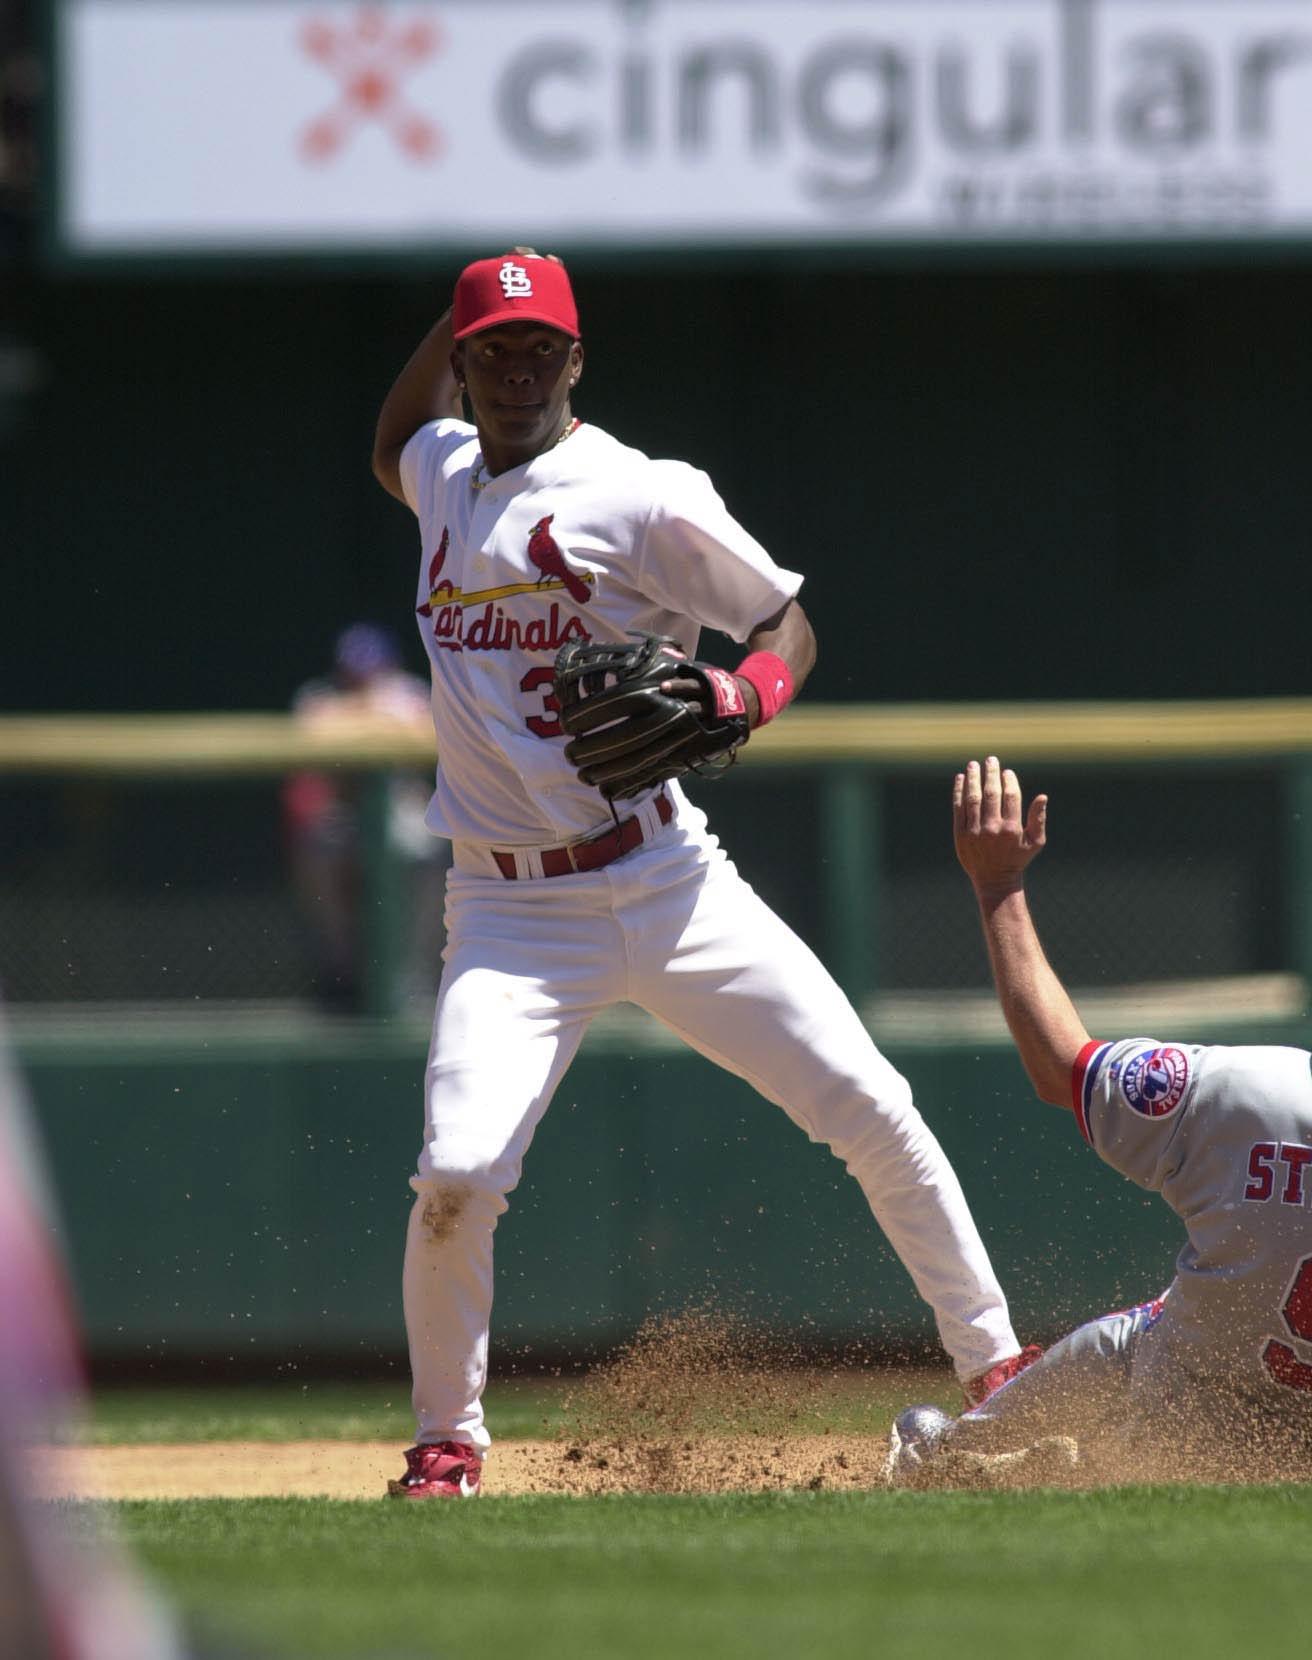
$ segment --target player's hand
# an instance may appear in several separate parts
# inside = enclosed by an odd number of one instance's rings
[[[698,709],[705,718],[712,718],[716,712],[713,698],[707,685],[703,681],[689,677],[672,679],[662,682],[660,689],[665,693],[681,698]],[[755,687],[737,675],[734,679],[743,697],[750,727],[759,725],[760,703]]]
[[[988,757],[983,764],[973,760],[954,778],[952,795],[954,846],[960,863],[979,893],[995,897],[1021,888],[1025,869],[1046,844],[1047,795],[1037,795],[1023,815],[1021,787],[1015,771],[1001,768],[997,757]]]
[[[673,678],[662,682],[660,688],[663,693],[681,698],[684,701],[706,712],[711,712],[705,687],[702,682],[694,678],[687,678]]]
[[[552,254],[540,256],[535,248],[516,244],[511,250],[512,253],[525,257],[544,257],[553,262],[558,264],[562,263],[559,256]]]

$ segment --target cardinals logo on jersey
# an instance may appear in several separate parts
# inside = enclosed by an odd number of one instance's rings
[[[1171,1115],[1183,1100],[1189,1080],[1189,1067],[1187,1055],[1179,1047],[1165,1046],[1136,1053],[1125,1063],[1120,1082],[1122,1092],[1127,1103],[1134,1111],[1146,1117],[1161,1118]]]
[[[567,565],[562,551],[550,533],[550,527],[554,519],[554,513],[541,518],[530,532],[527,548],[528,559],[539,570],[538,587],[550,579],[558,581],[576,603],[586,604],[592,596],[586,582]]]
[[[438,597],[437,592],[438,577],[445,562],[449,545],[449,528],[444,526],[439,545],[430,562],[427,579],[429,592],[428,599],[416,607],[417,614],[427,618],[432,616],[434,600]]]

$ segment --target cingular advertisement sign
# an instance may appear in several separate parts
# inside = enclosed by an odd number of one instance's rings
[[[296,0],[59,0],[56,26],[57,240],[74,254],[192,251],[399,251],[544,239],[553,244],[771,246],[779,243],[1307,238],[1312,231],[1312,0],[481,0],[362,5]]]

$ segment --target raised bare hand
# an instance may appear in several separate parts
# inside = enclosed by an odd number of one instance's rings
[[[1001,768],[997,757],[988,757],[983,764],[973,760],[954,778],[952,795],[954,843],[957,857],[978,892],[996,897],[1022,887],[1024,870],[1046,844],[1047,795],[1037,795],[1023,815],[1021,787],[1015,771]]]

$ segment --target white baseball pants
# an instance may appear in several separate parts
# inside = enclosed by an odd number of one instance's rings
[[[877,1220],[935,1314],[941,1339],[963,1379],[1018,1351],[1004,1300],[954,1172],[912,1102],[909,1086],[876,1048],[845,996],[809,948],[758,898],[703,829],[704,815],[683,805],[678,819],[632,853],[593,873],[515,881],[471,872],[459,845],[447,887],[447,944],[426,1075],[427,1122],[407,1236],[402,1286],[420,1442],[489,1443],[481,1410],[493,1289],[493,1231],[519,1178],[524,1153],[594,1014],[608,1005],[627,1000],[647,1010],[698,1051],[752,1084],[815,1140],[828,1144],[860,1184]]]

